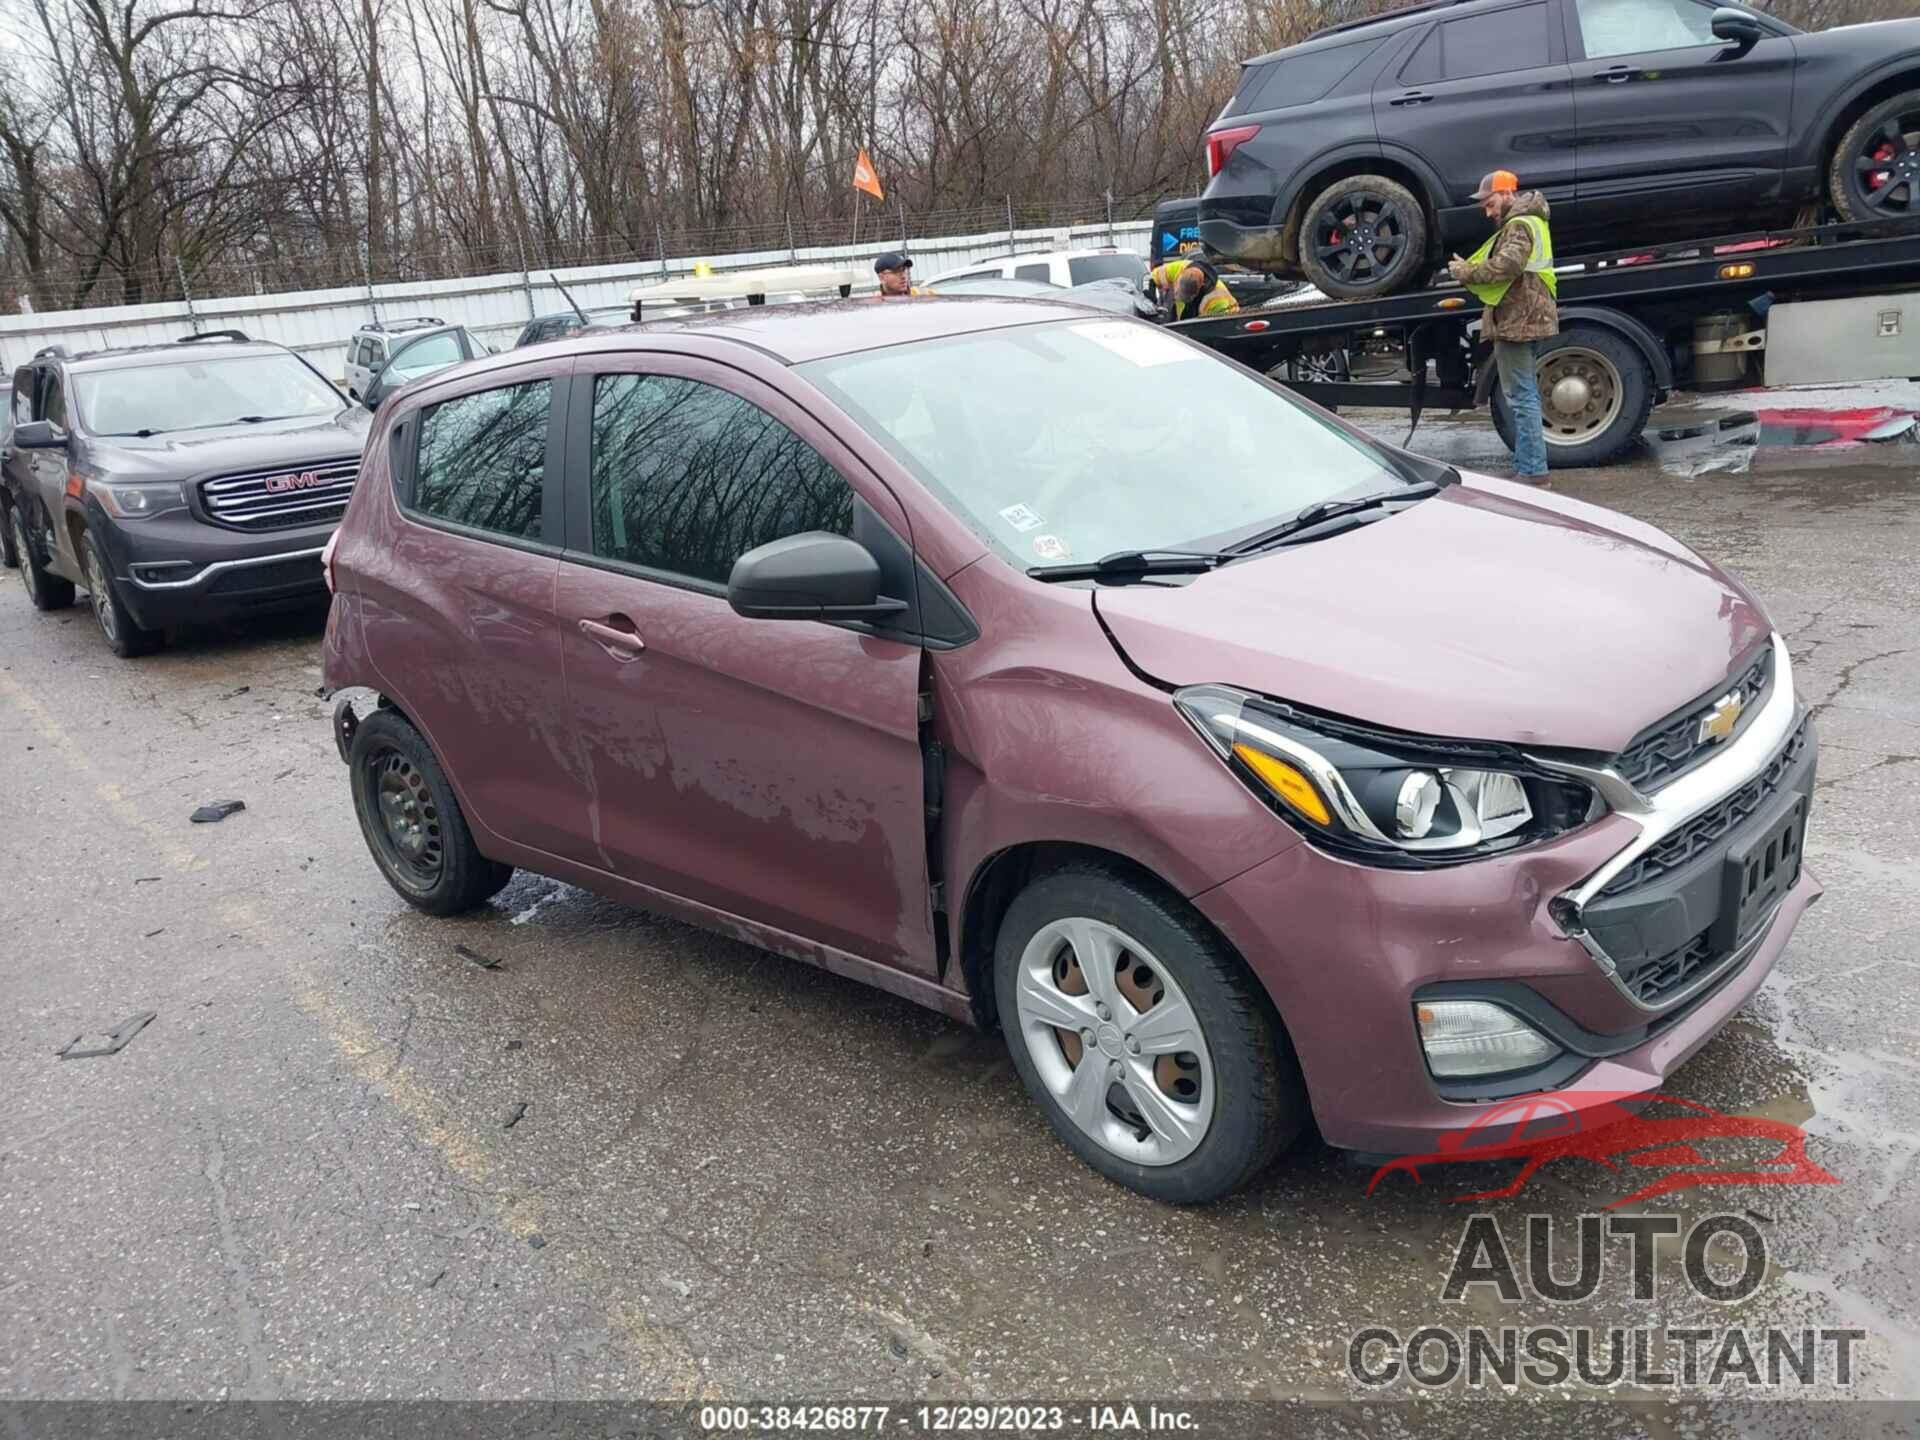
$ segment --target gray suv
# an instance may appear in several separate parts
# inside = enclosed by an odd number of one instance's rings
[[[50,346],[12,376],[11,428],[0,465],[0,515],[30,599],[43,612],[71,605],[78,590],[87,592],[102,632],[115,654],[129,658],[156,649],[166,628],[325,601],[320,554],[345,508],[357,476],[369,418],[297,353],[222,330],[161,345],[73,354]]]

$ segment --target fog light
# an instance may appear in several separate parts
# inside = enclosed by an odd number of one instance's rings
[[[1422,1043],[1432,1074],[1444,1078],[1469,1078],[1525,1069],[1540,1065],[1560,1053],[1556,1045],[1505,1008],[1491,1002],[1434,1000],[1416,1004],[1415,1011]]]

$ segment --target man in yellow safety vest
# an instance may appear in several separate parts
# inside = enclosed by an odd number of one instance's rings
[[[1453,257],[1448,266],[1450,274],[1483,302],[1482,336],[1493,343],[1495,360],[1514,429],[1515,478],[1529,484],[1546,485],[1547,459],[1537,372],[1536,343],[1558,334],[1557,290],[1547,201],[1537,192],[1520,192],[1514,173],[1498,169],[1484,177],[1475,195],[1485,215],[1499,226],[1494,235],[1469,258]]]
[[[1239,309],[1238,302],[1209,262],[1198,256],[1170,259],[1152,270],[1149,277],[1155,290],[1158,303],[1173,321],[1232,313]]]

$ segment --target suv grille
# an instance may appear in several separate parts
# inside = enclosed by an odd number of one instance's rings
[[[1640,1002],[1647,1005],[1656,1005],[1678,993],[1708,968],[1726,957],[1714,954],[1707,931],[1702,931],[1686,945],[1648,963],[1625,978],[1625,983]]]
[[[278,466],[215,477],[201,483],[200,492],[207,514],[216,523],[243,530],[257,531],[334,523],[343,515],[359,471],[359,458],[326,461],[304,468]]]
[[[1700,723],[1709,716],[1720,698],[1736,690],[1744,697],[1748,715],[1756,713],[1771,681],[1773,647],[1769,641],[1749,666],[1676,716],[1643,733],[1615,758],[1614,768],[1638,790],[1651,793],[1710,756],[1718,746],[1715,742],[1701,743],[1698,738]]]
[[[1600,897],[1619,896],[1684,865],[1708,849],[1760,809],[1775,792],[1806,749],[1809,720],[1803,719],[1790,738],[1761,773],[1639,857],[1601,890]]]

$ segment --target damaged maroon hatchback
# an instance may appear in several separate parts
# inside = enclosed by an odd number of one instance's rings
[[[1423,1152],[1509,1096],[1649,1093],[1754,994],[1819,888],[1800,862],[1816,749],[1783,643],[1742,586],[1658,530],[1583,503],[1453,471],[1378,443],[1181,337],[1052,302],[933,298],[744,310],[564,341],[466,365],[410,387],[383,407],[330,561],[327,684],[377,691],[377,708],[335,712],[359,818],[375,861],[402,897],[436,915],[481,905],[520,867],[693,921],[1005,1033],[1018,1072],[1065,1143],[1103,1174],[1166,1201],[1205,1201],[1246,1182],[1313,1120],[1330,1144],[1378,1153]]]

